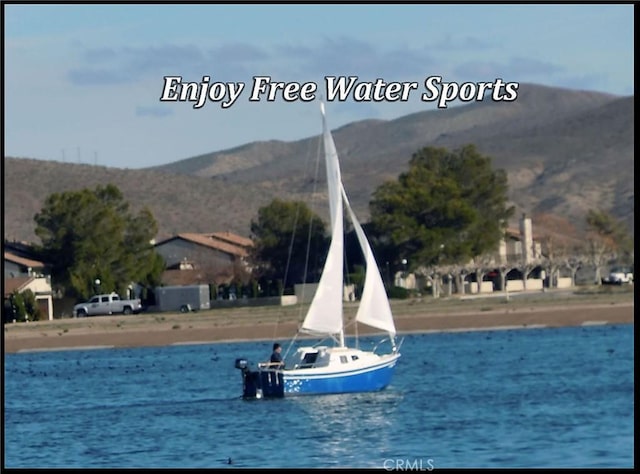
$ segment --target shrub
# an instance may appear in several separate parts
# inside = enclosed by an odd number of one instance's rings
[[[394,286],[389,289],[389,298],[394,299],[407,299],[409,296],[409,290],[406,290],[408,289],[402,287]]]
[[[6,319],[14,319],[17,321],[23,322],[28,320],[33,321],[41,320],[41,311],[37,304],[35,294],[30,290],[28,289],[22,292],[14,291],[10,298],[11,305],[10,310],[11,314],[7,314],[8,318]]]

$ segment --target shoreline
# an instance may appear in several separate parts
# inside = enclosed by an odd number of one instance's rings
[[[107,348],[140,347],[275,340],[290,340],[298,331],[301,309],[279,307],[257,308],[244,308],[228,309],[186,314],[160,313],[129,316],[107,316],[22,323],[8,323],[4,325],[4,354],[14,353]],[[393,307],[398,337],[406,334],[537,328],[618,324],[634,324],[634,304],[633,293],[571,296],[557,301],[547,295],[534,300],[512,301],[455,301],[436,303],[432,301],[409,301],[395,302]],[[358,335],[380,335],[380,331],[358,325]],[[346,320],[352,319],[356,308],[345,308]],[[346,332],[347,337],[354,334],[351,325]]]

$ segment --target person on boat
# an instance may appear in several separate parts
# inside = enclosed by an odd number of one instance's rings
[[[269,364],[271,368],[283,368],[284,364],[281,353],[282,349],[281,345],[278,343],[273,343],[273,350],[270,359],[270,364]]]

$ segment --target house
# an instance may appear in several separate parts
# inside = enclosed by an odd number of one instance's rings
[[[4,278],[4,289],[3,300],[9,299],[15,290],[20,293],[27,290],[31,290],[35,296],[36,303],[47,319],[53,320],[53,303],[50,278],[42,276],[38,277],[34,276],[22,276],[20,277]]]
[[[504,266],[510,268],[507,278],[510,280],[515,279],[519,281],[511,283],[510,290],[517,291],[525,288],[520,270],[523,265],[533,267],[528,269],[527,280],[534,278],[535,282],[528,282],[527,289],[542,288],[544,278],[541,265],[537,263],[542,257],[541,243],[532,230],[532,220],[523,213],[517,227],[507,227],[504,238],[500,240],[498,250],[490,254],[484,264],[488,267],[495,266],[496,268],[485,273],[481,282],[470,280],[470,292],[493,292],[494,288],[499,286],[500,274],[498,267]],[[426,286],[427,282],[423,278],[416,279],[413,274],[402,272],[397,272],[393,284],[409,289],[414,289]],[[469,265],[468,271],[474,272],[474,265]],[[467,273],[468,276],[474,273]]]
[[[14,278],[23,276],[44,275],[46,266],[43,262],[22,256],[19,256],[9,251],[4,251],[4,277]]]
[[[523,263],[528,264],[533,262],[541,257],[541,244],[535,237],[532,231],[532,222],[530,218],[523,214],[520,220],[518,229],[511,228],[507,228],[505,238],[500,242],[497,261],[502,264],[513,263]]]
[[[49,319],[53,319],[53,297],[50,277],[48,267],[45,263],[35,259],[29,245],[21,242],[10,242],[4,241],[4,258],[3,265],[4,269],[3,294],[3,299],[7,300],[14,291],[22,292],[28,289],[34,293],[36,302],[43,313]]]
[[[184,285],[218,283],[227,283],[237,277],[250,272],[247,259],[253,243],[250,239],[228,232],[217,232],[213,233],[181,233],[156,243],[154,247],[165,261],[166,269],[162,276],[162,283],[166,285]]]

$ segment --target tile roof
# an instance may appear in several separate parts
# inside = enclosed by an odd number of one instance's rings
[[[513,237],[520,239],[521,234],[520,229],[519,227],[507,227],[505,230],[506,234]],[[537,233],[538,232],[532,231],[532,239],[538,241],[539,237]]]
[[[10,252],[4,251],[4,259],[23,266],[34,268],[44,268],[45,264],[39,261],[27,258],[18,256]]]
[[[250,239],[227,231],[228,232],[217,232],[209,234],[211,237],[216,238],[237,245],[244,247],[252,247],[254,242]]]
[[[8,297],[15,290],[22,291],[29,283],[35,279],[34,277],[17,277],[13,278],[4,278],[4,297]]]
[[[156,247],[172,240],[179,239],[185,240],[230,254],[242,257],[248,256],[248,252],[246,248],[242,246],[229,243],[219,239],[210,237],[213,234],[189,233],[182,233],[162,241],[155,244]]]

